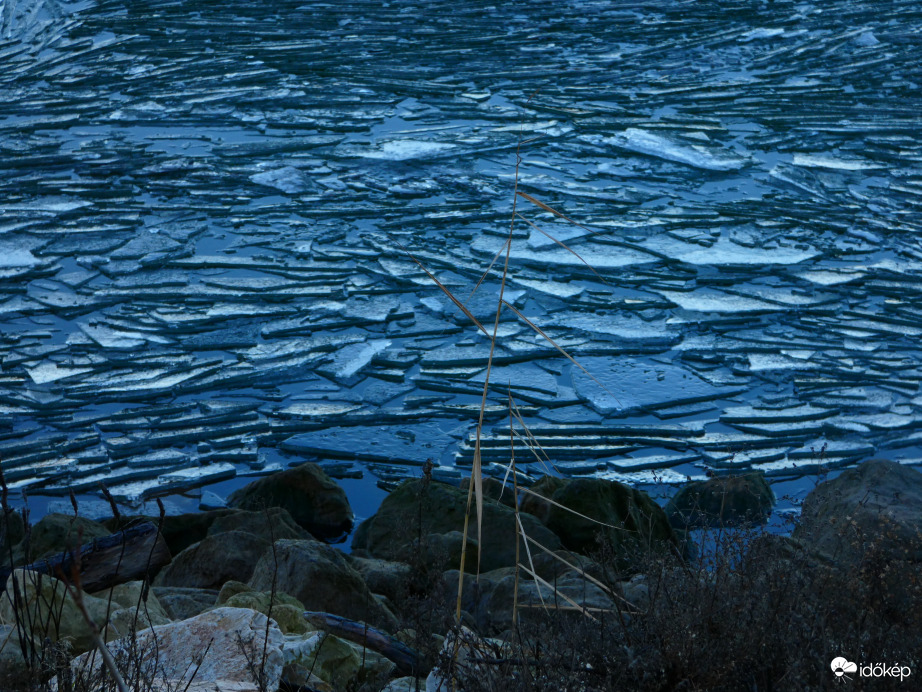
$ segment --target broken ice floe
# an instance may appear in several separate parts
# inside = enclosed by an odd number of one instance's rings
[[[522,197],[515,210],[580,254],[582,260],[517,218],[504,297],[607,385],[602,389],[510,311],[502,313],[485,418],[489,426],[508,420],[509,393],[564,473],[599,473],[599,464],[659,464],[700,454],[699,464],[722,472],[763,465],[771,474],[798,475],[830,465],[850,464],[869,448],[918,456],[919,326],[919,128],[910,113],[920,76],[910,29],[918,24],[918,4],[904,1],[866,7],[833,0],[823,13],[801,12],[793,29],[766,3],[715,22],[707,2],[633,9],[596,6],[590,25],[558,27],[546,2],[460,8],[439,31],[408,34],[387,5],[359,2],[347,26],[312,22],[305,7],[235,6],[202,22],[174,22],[174,9],[155,0],[152,13],[125,13],[103,2],[78,8],[55,0],[1,9],[0,155],[0,457],[10,487],[59,494],[111,479],[126,498],[164,491],[159,475],[229,463],[242,475],[280,468],[274,449],[285,439],[332,430],[405,427],[418,441],[402,445],[375,438],[394,458],[397,478],[421,458],[410,449],[434,427],[452,434],[432,437],[444,468],[471,463],[470,427],[478,417],[489,342],[401,249],[403,245],[480,319],[491,326],[501,261],[471,299],[470,292],[509,232],[517,143],[522,141],[518,189],[583,224],[578,228]],[[525,23],[546,28],[553,50],[532,51],[526,34],[496,35],[494,28]],[[485,435],[484,458],[501,469],[508,460],[508,437],[494,430]],[[350,441],[314,439],[337,460]],[[681,435],[666,422],[696,423],[697,434]],[[318,452],[293,452],[291,459],[324,457]],[[518,440],[516,458],[535,458]]]
[[[606,143],[635,152],[703,169],[717,171],[733,171],[745,166],[749,159],[737,155],[731,151],[717,151],[698,145],[684,144],[670,138],[637,128],[628,128],[623,133],[601,140]]]

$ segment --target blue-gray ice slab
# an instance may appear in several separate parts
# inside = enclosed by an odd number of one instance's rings
[[[409,423],[405,425],[386,426],[334,427],[293,436],[283,441],[279,446],[286,451],[321,458],[342,458],[420,466],[428,460],[438,463],[446,451],[457,442],[458,436],[445,432],[434,425],[422,425]]]
[[[685,143],[638,128],[629,128],[613,137],[601,138],[597,141],[587,138],[591,143],[608,144],[638,153],[671,161],[697,168],[715,171],[732,171],[741,168],[749,161],[748,157],[738,155],[731,151],[725,151],[690,143]]]
[[[726,398],[743,392],[740,388],[720,387],[710,384],[694,373],[679,366],[632,359],[612,359],[588,357],[580,359],[580,365],[587,371],[571,366],[574,387],[578,395],[600,414],[623,414],[629,412],[650,410],[681,404]]]

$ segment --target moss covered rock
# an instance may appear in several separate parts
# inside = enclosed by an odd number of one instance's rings
[[[711,478],[705,481],[696,481],[684,485],[668,503],[665,510],[671,524],[677,528],[728,527],[764,523],[770,516],[775,499],[774,494],[763,473],[757,470],[746,474]]]
[[[530,506],[560,539],[564,546],[578,553],[591,554],[603,549],[611,552],[623,567],[627,567],[632,557],[639,552],[677,545],[676,538],[662,508],[645,493],[618,482],[592,478],[556,479],[535,483],[536,492],[552,491],[548,497],[552,502],[531,496]]]
[[[405,481],[385,498],[376,514],[361,524],[354,537],[352,548],[366,550],[372,557],[389,560],[407,560],[409,546],[420,539],[435,534],[463,533],[467,502],[467,493],[456,487],[441,483],[415,479]],[[517,535],[514,509],[485,497],[483,505],[483,528],[479,546],[482,572],[515,564]],[[552,550],[560,547],[560,539],[532,515],[522,514],[522,521],[526,534]],[[468,529],[468,538],[478,540],[477,521],[473,506]],[[448,535],[442,542],[445,548],[452,548],[458,542]],[[476,561],[471,553],[467,559]]]
[[[94,645],[91,630],[79,608],[69,593],[64,583],[55,578],[32,571],[16,569],[7,580],[5,592],[0,597],[0,624],[15,625],[19,615],[19,622],[24,623],[26,637],[42,639],[47,638],[54,642],[65,640],[72,646],[72,652],[78,654],[90,650]],[[110,612],[108,601],[84,593],[83,603],[94,622],[105,623]],[[13,602],[14,580],[21,598],[16,607]]]
[[[340,540],[352,529],[354,516],[344,490],[331,479],[316,463],[305,463],[296,467],[279,472],[255,481],[231,494],[227,501],[229,506],[247,510],[262,510],[268,507],[280,507],[287,510],[296,523],[318,539],[332,542]]]
[[[54,513],[45,516],[31,528],[30,543],[31,559],[37,559],[76,548],[97,538],[108,536],[111,532],[103,525],[84,517]]]

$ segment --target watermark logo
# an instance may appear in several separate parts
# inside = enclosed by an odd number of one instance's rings
[[[850,662],[843,657],[837,657],[831,661],[831,667],[833,672],[837,678],[841,678],[852,679],[848,674],[853,674],[858,671],[858,666],[854,662]]]
[[[889,665],[885,663],[859,664],[849,661],[843,657],[837,657],[831,662],[830,666],[836,678],[851,680],[853,675],[857,673],[859,677],[870,678],[898,678],[901,682],[912,674],[910,667],[898,664]]]

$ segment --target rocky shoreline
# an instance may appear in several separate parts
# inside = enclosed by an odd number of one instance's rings
[[[661,558],[694,565],[696,529],[747,532],[747,549],[787,563],[793,576],[812,569],[847,570],[865,565],[869,543],[889,582],[887,606],[896,612],[918,604],[918,585],[904,579],[922,564],[922,473],[886,460],[870,460],[817,487],[804,501],[801,520],[791,537],[760,535],[756,527],[769,517],[775,496],[761,474],[714,478],[685,486],[664,509],[642,492],[611,480],[543,478],[519,495],[494,479],[485,479],[482,533],[473,518],[469,524],[464,576],[460,571],[468,491],[427,477],[405,481],[387,496],[376,514],[356,527],[345,492],[315,464],[307,463],[256,481],[230,495],[226,509],[155,518],[173,559],[153,576],[151,589],[138,580],[75,599],[56,578],[19,569],[11,573],[0,601],[0,670],[14,677],[36,663],[26,654],[65,640],[75,670],[100,665],[83,607],[117,652],[144,660],[156,640],[157,690],[190,677],[189,662],[204,651],[192,689],[228,691],[294,689],[327,690],[411,690],[419,677],[426,690],[447,689],[449,676],[438,656],[446,637],[463,636],[451,629],[459,581],[465,584],[460,602],[465,652],[479,642],[502,647],[514,641],[519,627],[540,623],[549,599],[584,614],[617,613],[630,618],[651,610],[651,567]],[[0,539],[6,566],[17,566],[110,534],[138,518],[119,516],[100,522],[59,514],[47,515],[27,531],[20,514],[8,510]],[[350,641],[347,623],[373,628]],[[330,545],[351,536],[351,555]],[[369,631],[382,637],[370,647]],[[253,661],[258,659],[260,675],[255,680]],[[520,540],[517,524],[530,539]]]

